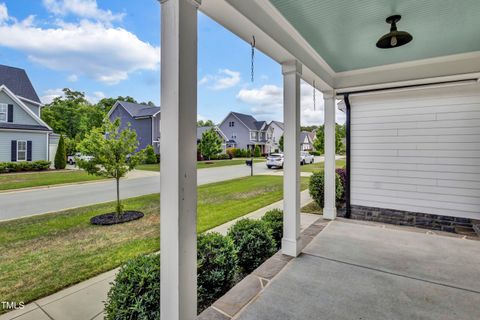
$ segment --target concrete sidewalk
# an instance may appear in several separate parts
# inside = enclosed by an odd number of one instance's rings
[[[104,318],[103,311],[106,298],[112,282],[118,269],[114,269],[51,295],[28,304],[21,310],[16,310],[0,316],[0,320],[99,320]],[[282,200],[231,221],[212,229],[207,232],[218,232],[222,234],[226,234],[229,227],[239,220],[245,218],[259,219],[268,211],[275,208],[282,209],[283,205],[283,200]],[[308,214],[301,214],[301,223],[302,229],[307,227],[320,217],[318,215]],[[312,201],[307,190],[301,193],[301,201],[302,207]]]

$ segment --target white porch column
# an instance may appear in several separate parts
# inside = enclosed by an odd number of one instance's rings
[[[161,129],[161,181],[160,185],[161,213],[161,319],[176,320],[191,320],[196,317],[197,271],[196,247],[197,197],[196,146],[197,90],[197,7],[199,2],[191,0],[161,0]]]
[[[325,158],[324,167],[325,181],[323,218],[332,220],[336,218],[335,185],[335,114],[336,104],[334,91],[330,92],[323,92],[324,102],[324,154]]]
[[[284,133],[284,183],[283,187],[284,205],[284,233],[282,241],[282,253],[291,256],[296,257],[300,252],[299,246],[300,230],[300,143],[300,78],[302,71],[302,65],[297,61],[290,61],[281,65],[284,81],[284,124],[285,128]]]

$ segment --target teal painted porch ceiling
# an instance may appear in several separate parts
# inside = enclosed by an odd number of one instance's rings
[[[469,52],[480,51],[480,0],[269,0],[277,9],[330,66],[335,72],[339,72],[403,62]],[[406,31],[413,35],[413,40],[408,45],[392,49],[377,49],[376,42],[382,35],[388,33],[390,26],[384,20],[393,13],[402,15],[401,21],[397,24],[398,30]]]

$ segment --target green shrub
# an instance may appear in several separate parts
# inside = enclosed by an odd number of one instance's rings
[[[261,156],[261,152],[260,147],[259,145],[256,145],[254,151],[254,157],[259,157]]]
[[[0,162],[0,174],[3,173],[23,172],[26,171],[39,171],[48,170],[50,167],[51,162],[42,160],[38,160],[40,161],[28,162]]]
[[[245,273],[249,273],[255,269],[267,259],[276,252],[276,245],[272,235],[272,231],[265,222],[260,220],[242,219],[233,225],[228,231],[228,235],[233,241],[238,252],[239,266]]]
[[[234,153],[234,157],[238,158],[243,156],[242,149],[234,148],[232,148]]]
[[[198,313],[200,313],[230,289],[235,283],[235,277],[238,266],[237,252],[233,242],[230,238],[217,233],[199,234],[197,244],[197,262],[198,272],[197,279]]]
[[[309,187],[309,191],[311,196],[316,203],[319,207],[324,208],[324,171],[317,171],[319,172],[314,172],[310,178]],[[335,176],[336,190],[336,205],[338,206],[340,202],[343,198],[344,189],[341,182],[340,176],[336,172]]]
[[[158,255],[150,255],[148,256],[141,256],[126,263],[120,270],[116,277],[112,287],[108,293],[107,300],[105,304],[106,319],[110,320],[129,319],[151,319],[160,320],[160,259]]]
[[[157,157],[154,151],[154,149],[152,145],[147,145],[147,146],[144,150],[144,163],[147,164],[154,164],[158,163],[157,161]]]
[[[210,160],[229,160],[230,158],[228,154],[216,154],[218,155],[214,155],[210,157]]]
[[[227,148],[226,150],[226,154],[229,155],[230,160],[231,159],[236,156],[236,153],[238,149],[234,148]]]
[[[265,215],[261,218],[262,222],[263,220],[272,231],[272,235],[276,243],[276,246],[278,250],[281,246],[281,242],[283,235],[283,211],[279,209],[274,209],[265,213]]]
[[[67,162],[67,157],[65,143],[63,135],[61,135],[59,141],[56,152],[54,160],[54,165],[55,169],[65,169]]]

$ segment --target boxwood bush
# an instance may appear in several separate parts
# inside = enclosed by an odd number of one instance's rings
[[[39,160],[40,161],[26,162],[0,162],[0,173],[22,172],[31,171],[39,171],[48,170],[50,167],[51,162],[47,161]]]
[[[272,235],[272,231],[264,221],[261,220],[241,219],[231,227],[228,232],[228,236],[232,239],[238,252],[239,265],[243,272],[249,273],[255,269],[267,259],[276,252],[276,244]]]
[[[235,277],[238,267],[237,251],[233,242],[230,238],[217,233],[199,234],[197,244],[197,268],[198,266],[197,281],[198,313],[204,310],[225,293],[235,284]]]
[[[108,298],[105,307],[106,315],[105,319],[109,320],[130,319],[160,320],[160,257],[157,255],[149,255],[147,256],[141,256],[130,261],[123,265],[116,277],[114,284],[108,293]]]
[[[274,209],[265,213],[265,215],[261,218],[262,222],[263,220],[271,230],[272,231],[272,235],[276,243],[276,247],[278,250],[281,246],[281,242],[283,235],[283,211],[279,209]]]
[[[324,171],[317,171],[319,172],[314,172],[310,178],[309,187],[309,191],[311,196],[318,206],[322,208],[324,207]],[[338,206],[343,198],[344,189],[339,175],[336,172],[335,176],[336,190],[336,205]]]

